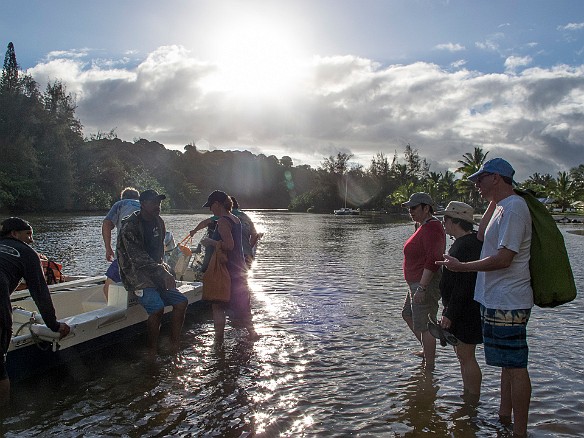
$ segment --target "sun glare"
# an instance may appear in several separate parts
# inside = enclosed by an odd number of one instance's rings
[[[281,28],[275,23],[259,18],[240,18],[236,23],[217,29],[212,41],[215,56],[218,66],[218,72],[206,82],[206,87],[210,90],[226,91],[237,95],[253,97],[280,97],[295,87],[301,79],[303,70],[302,58],[300,51],[300,39]]]

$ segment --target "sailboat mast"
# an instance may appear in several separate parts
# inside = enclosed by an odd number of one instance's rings
[[[345,191],[344,204],[344,208],[347,208],[347,186],[348,180],[346,176],[345,181]]]

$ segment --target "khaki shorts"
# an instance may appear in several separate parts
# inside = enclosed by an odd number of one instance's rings
[[[441,272],[439,271],[433,275],[431,282],[426,289],[425,298],[425,302],[421,304],[417,304],[413,302],[413,296],[420,282],[408,282],[409,290],[402,309],[402,317],[413,319],[413,329],[417,332],[428,331],[428,314],[436,321],[439,304],[439,300],[441,296],[439,287]]]

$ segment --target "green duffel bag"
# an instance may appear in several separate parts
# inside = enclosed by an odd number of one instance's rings
[[[532,235],[530,255],[530,265],[531,283],[534,295],[534,304],[540,307],[554,307],[574,300],[577,293],[573,274],[563,237],[553,218],[544,205],[529,193],[515,188],[516,193],[526,201],[532,218]]]

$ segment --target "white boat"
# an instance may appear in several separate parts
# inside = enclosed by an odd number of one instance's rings
[[[360,214],[360,210],[358,209],[354,209],[346,207],[342,207],[344,208],[338,209],[333,211],[335,215],[358,215]]]
[[[357,215],[361,214],[359,209],[355,209],[349,208],[347,206],[348,181],[349,180],[345,179],[345,190],[344,203],[344,207],[339,209],[333,210],[334,215]]]
[[[76,356],[85,351],[90,351],[137,335],[144,332],[148,315],[133,293],[129,293],[121,284],[110,285],[107,302],[103,292],[104,276],[83,278],[49,286],[58,321],[67,323],[71,329],[70,334],[62,339],[54,332],[44,325],[42,318],[28,290],[15,292],[10,296],[13,310],[13,334],[8,351],[6,361],[9,375],[12,380],[28,376],[43,367],[52,366],[66,361],[67,353],[71,352]],[[202,290],[202,282],[177,282],[177,289],[188,298],[189,305],[201,300]],[[164,313],[170,312],[173,307],[167,306]]]

